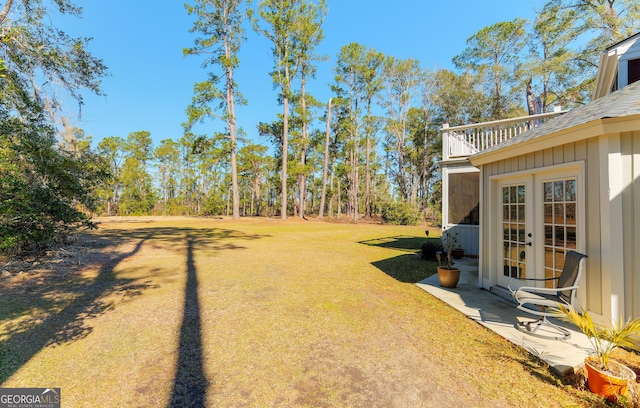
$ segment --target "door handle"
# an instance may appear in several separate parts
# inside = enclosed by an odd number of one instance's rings
[[[526,245],[531,246],[532,246],[532,242],[530,241],[526,243]]]

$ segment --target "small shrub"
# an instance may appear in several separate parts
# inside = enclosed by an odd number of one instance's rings
[[[436,238],[428,239],[421,247],[421,258],[425,260],[432,261],[436,261],[436,252],[444,250],[441,241]]]
[[[420,220],[420,211],[414,206],[410,204],[401,202],[391,202],[391,201],[382,205],[381,210],[382,221],[387,224],[402,225],[417,225]]]
[[[18,237],[14,236],[9,236],[2,234],[0,237],[0,255],[13,255],[18,252],[19,252],[20,248],[20,241]]]

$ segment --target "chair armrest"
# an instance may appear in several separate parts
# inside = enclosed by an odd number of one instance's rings
[[[526,305],[531,305],[537,308],[556,307],[559,303],[567,303],[559,298],[556,300],[542,297],[546,294],[558,296],[559,292],[569,290],[573,290],[578,288],[578,286],[570,286],[572,287],[554,288],[522,287],[511,294],[518,305],[518,309],[541,316],[553,316],[544,310],[533,312]]]
[[[544,281],[555,280],[559,280],[560,277],[558,276],[559,277],[545,278],[524,278],[518,280],[533,281]],[[514,279],[513,277],[512,279]]]
[[[523,278],[525,279],[511,278],[508,282],[507,287],[513,297],[515,293],[520,288],[511,288],[511,285],[512,281],[523,281],[521,280],[530,281],[542,281],[559,280],[559,277],[556,277],[552,278]]]
[[[522,292],[545,293],[551,295],[569,290],[573,290],[578,289],[579,286],[569,286],[562,288],[540,288],[533,286],[523,286],[515,292],[524,291]]]
[[[574,290],[578,290],[579,286],[574,286],[558,288],[551,288],[529,287],[525,287],[527,286],[518,288],[515,292],[521,292],[537,293],[552,294],[556,294],[559,292]]]

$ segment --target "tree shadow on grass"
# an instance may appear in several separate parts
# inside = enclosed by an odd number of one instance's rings
[[[10,378],[15,372],[45,347],[77,340],[85,337],[93,330],[88,321],[115,307],[114,303],[104,300],[109,294],[116,293],[125,297],[139,296],[147,289],[155,287],[151,280],[127,279],[116,276],[115,268],[125,260],[137,254],[144,245],[159,245],[180,255],[187,253],[188,284],[185,303],[185,317],[193,315],[193,309],[198,310],[197,297],[197,283],[193,258],[193,248],[211,251],[245,248],[233,242],[237,240],[252,240],[265,237],[232,230],[209,228],[142,228],[130,230],[106,230],[97,236],[91,235],[91,246],[98,254],[97,273],[94,278],[86,278],[82,273],[89,267],[80,263],[52,270],[45,279],[17,283],[12,287],[0,287],[0,323],[5,322],[4,330],[0,335],[0,385]],[[195,346],[196,350],[202,350],[201,341],[197,337],[193,342],[194,333],[199,333],[190,319],[185,319],[180,350]],[[133,250],[123,253],[108,250],[128,241],[133,244]],[[206,384],[197,388],[203,399]],[[202,368],[202,360],[200,356],[200,373]],[[184,378],[179,372],[176,377]],[[199,316],[196,322],[199,326]]]
[[[180,334],[177,364],[169,408],[176,408],[181,407],[200,408],[205,406],[206,391],[210,384],[205,374],[203,358],[202,323],[200,305],[198,294],[198,275],[194,260],[194,250],[217,250],[240,249],[244,248],[231,242],[223,243],[222,240],[229,239],[254,240],[266,237],[266,235],[246,234],[232,230],[214,229],[196,230],[188,228],[180,230],[186,234],[186,267],[187,279],[185,289],[183,313]]]
[[[405,283],[417,283],[436,273],[437,263],[423,260],[416,254],[404,254],[398,256],[374,262],[371,264],[386,274],[399,281]]]
[[[204,407],[206,390],[209,385],[204,373],[200,304],[198,298],[198,280],[193,255],[194,239],[190,236],[187,240],[187,281],[185,291],[183,314],[182,324],[181,324],[177,366],[174,381],[170,407]]]
[[[128,229],[111,229],[104,231],[101,235],[114,239],[143,239],[146,237],[152,237],[153,241],[159,243],[168,243],[176,244],[179,246],[171,248],[182,253],[186,249],[184,245],[188,245],[188,240],[192,238],[192,244],[197,244],[197,249],[221,250],[232,249],[243,249],[245,248],[228,241],[238,240],[239,241],[250,241],[269,237],[269,235],[249,234],[236,230],[217,228],[197,228],[183,227],[179,228],[167,227],[151,227],[149,228],[138,228],[134,230]]]
[[[412,236],[392,236],[390,237],[386,237],[360,241],[359,243],[370,246],[374,246],[412,252],[419,251],[421,247],[427,240],[436,238],[431,238]]]
[[[372,239],[358,242],[365,245],[387,248],[409,253],[407,253],[371,263],[372,265],[393,278],[401,282],[408,283],[416,283],[436,273],[437,263],[430,261],[426,261],[421,258],[421,249],[422,245],[428,242],[440,242],[439,238],[433,238],[401,235]]]
[[[28,288],[26,293],[20,293],[16,296],[32,297],[23,304],[25,308],[36,308],[50,302],[48,313],[43,319],[27,320],[25,326],[22,321],[7,324],[7,329],[3,334],[4,340],[0,341],[0,385],[4,382],[35,355],[46,346],[65,343],[85,337],[93,329],[84,322],[114,307],[109,303],[101,302],[100,298],[110,293],[119,292],[129,295],[134,295],[147,288],[148,283],[138,283],[133,280],[116,278],[114,268],[124,260],[137,254],[148,236],[138,242],[130,252],[106,255],[96,277],[89,283],[79,277],[80,267],[67,276],[73,282],[64,288],[65,296],[74,299],[67,303],[47,300],[51,295],[50,288]],[[54,291],[65,283],[55,283]],[[24,312],[15,311],[17,315],[24,315]]]

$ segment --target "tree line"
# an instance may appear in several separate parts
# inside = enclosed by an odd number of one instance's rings
[[[468,39],[466,48],[452,59],[457,70],[423,70],[418,60],[401,60],[357,43],[345,44],[336,55],[331,101],[318,101],[306,88],[314,78],[317,63],[327,58],[315,52],[324,37],[322,26],[328,12],[325,0],[260,1],[254,9],[243,0],[198,0],[186,6],[188,12],[197,18],[191,31],[198,35],[193,47],[184,49],[184,54],[205,56],[206,81],[195,83],[193,101],[187,110],[184,136],[178,141],[164,140],[156,147],[151,147],[148,135],[142,142],[135,131],[126,141],[111,137],[100,143],[101,154],[122,160],[111,160],[112,185],[101,193],[105,214],[174,214],[251,216],[348,216],[354,220],[382,213],[382,207],[405,205],[402,209],[417,214],[439,215],[440,183],[437,162],[441,147],[439,128],[444,121],[454,125],[546,112],[556,103],[569,108],[589,101],[600,52],[607,46],[632,34],[637,28],[638,6],[631,1],[548,1],[531,22],[520,18],[487,26]],[[234,106],[245,103],[233,74],[240,64],[238,54],[250,28],[267,38],[272,45],[273,69],[270,74],[283,112],[271,122],[259,124],[259,134],[268,138],[275,154],[266,157],[267,146],[241,140]],[[226,129],[198,135],[191,133],[196,124],[214,128],[222,123]],[[155,182],[145,164],[150,161],[156,165]],[[140,148],[148,153],[144,158],[134,155]]]
[[[88,214],[119,215],[165,214],[170,215],[291,216],[348,217],[354,220],[381,214],[389,222],[414,222],[423,216],[437,216],[440,211],[440,177],[437,163],[441,149],[440,124],[457,125],[544,112],[557,103],[569,108],[589,101],[599,55],[606,47],[637,32],[640,6],[631,0],[556,0],[543,3],[531,22],[520,18],[487,26],[468,38],[466,47],[453,58],[455,70],[422,68],[418,60],[396,58],[359,43],[345,44],[336,54],[331,100],[319,101],[308,91],[308,84],[315,79],[317,64],[328,57],[316,52],[324,37],[323,24],[329,12],[325,0],[260,0],[254,5],[244,0],[193,0],[184,7],[193,18],[194,43],[182,51],[203,61],[203,80],[194,84],[192,101],[187,108],[180,139],[167,139],[154,146],[149,131],[134,131],[126,137],[107,137],[92,148],[91,137],[68,125],[61,114],[58,96],[61,88],[81,105],[81,88],[101,94],[100,81],[107,67],[86,50],[87,39],[70,37],[49,23],[51,11],[79,16],[82,10],[69,0],[6,0],[0,19],[3,28],[0,117],[2,167],[0,171],[0,250],[25,247],[25,243],[49,242],[73,228],[92,225]],[[235,74],[241,65],[238,52],[247,40],[246,30],[253,30],[269,40],[274,64],[270,73],[282,111],[271,122],[259,124],[258,131],[265,143],[245,141],[235,106],[246,104],[240,90],[249,84],[236,83]]]

